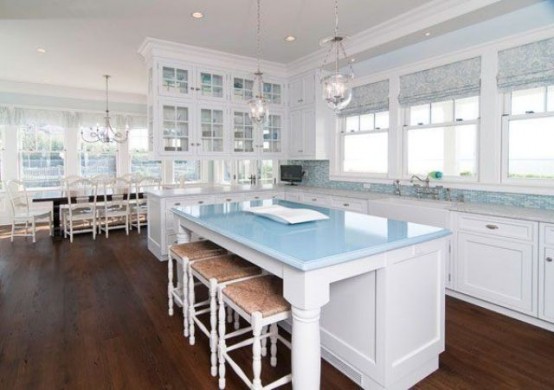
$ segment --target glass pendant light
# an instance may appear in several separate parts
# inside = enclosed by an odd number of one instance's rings
[[[260,0],[257,0],[257,70],[254,74],[254,86],[255,96],[248,103],[250,110],[250,117],[253,122],[258,125],[265,123],[268,117],[268,103],[263,94],[263,74],[260,70],[261,51],[260,38],[261,31]]]
[[[321,75],[325,74],[325,69],[329,55],[335,53],[334,69],[333,73],[321,79],[323,99],[327,102],[327,105],[337,113],[348,105],[352,98],[351,82],[354,77],[353,70],[350,62],[347,62],[351,73],[347,74],[339,73],[339,64],[342,54],[343,60],[347,60],[347,56],[342,42],[348,37],[338,35],[338,0],[335,0],[335,25],[334,36],[323,39],[320,43],[321,47],[329,45],[329,49],[324,59],[321,69]]]

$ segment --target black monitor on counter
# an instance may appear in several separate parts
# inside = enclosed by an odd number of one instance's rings
[[[301,182],[304,174],[303,170],[301,165],[280,165],[280,182],[288,182],[290,186],[295,184]]]

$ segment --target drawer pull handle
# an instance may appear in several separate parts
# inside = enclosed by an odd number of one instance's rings
[[[351,205],[348,203],[344,203],[343,206],[348,207]]]
[[[203,201],[198,201],[198,204],[202,204],[205,202]]]
[[[233,200],[231,198],[227,198],[226,200],[227,202],[231,202]]]
[[[173,204],[176,206],[180,206],[182,204],[179,202]]]
[[[554,260],[550,257],[547,257],[546,260],[546,262],[551,262]]]
[[[260,197],[259,196],[255,196],[254,199],[260,199]]]
[[[487,229],[494,230],[498,229],[500,228],[496,225],[492,224],[487,224],[486,227]]]
[[[315,201],[313,202],[317,201],[317,198],[312,198],[312,201]]]

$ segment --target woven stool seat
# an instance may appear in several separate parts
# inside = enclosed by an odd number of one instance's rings
[[[207,240],[205,241],[199,241],[175,245],[171,246],[170,251],[177,257],[182,258],[186,258],[190,261],[222,255],[228,252],[225,249],[220,247],[212,242]]]
[[[291,311],[290,304],[286,301],[282,295],[283,289],[282,284],[282,280],[272,275],[269,275],[252,279],[229,285],[223,290],[223,294],[250,315],[255,312],[260,312],[263,317],[268,317],[282,312]]]
[[[260,268],[236,255],[225,255],[215,257],[192,264],[191,268],[201,276],[207,280],[214,279],[219,283],[223,283],[229,281],[252,276],[258,275],[262,272]]]

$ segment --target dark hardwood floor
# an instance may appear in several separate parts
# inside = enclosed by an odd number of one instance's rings
[[[168,317],[166,291],[167,265],[159,262],[147,251],[145,234],[114,232],[108,240],[102,235],[94,242],[90,235],[77,236],[73,244],[66,240],[52,241],[44,230],[39,233],[37,243],[32,244],[30,239],[20,238],[10,244],[7,228],[0,228],[0,389],[217,389],[217,381],[209,375],[209,356],[207,339],[199,336],[195,346],[189,346],[182,334],[182,318],[179,311],[172,317]],[[446,352],[441,355],[439,370],[418,384],[416,389],[554,389],[554,334],[451,298],[447,298]],[[358,389],[354,384],[328,364],[323,363],[322,389]],[[272,369],[264,358],[263,379],[274,379],[286,372],[290,354],[282,347],[279,353],[280,367]],[[240,389],[245,387],[229,369],[227,389]],[[245,364],[250,361],[250,351],[237,351],[237,358]]]

